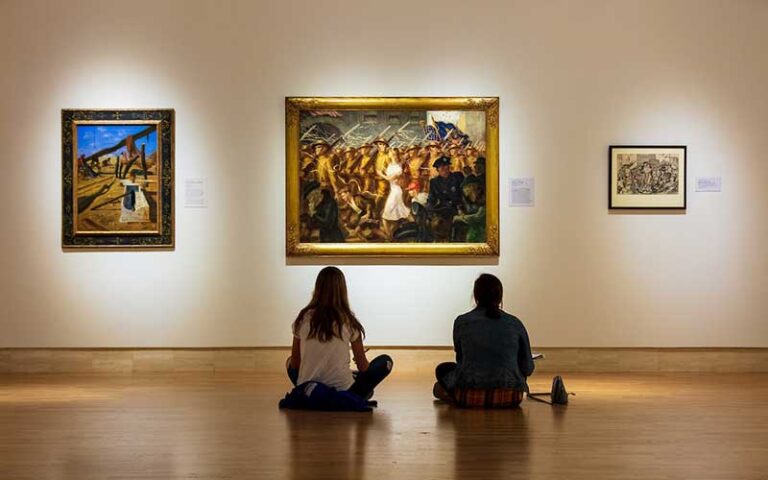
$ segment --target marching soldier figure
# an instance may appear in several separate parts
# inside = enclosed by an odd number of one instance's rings
[[[365,143],[359,146],[358,152],[359,160],[357,164],[357,175],[361,182],[360,188],[362,192],[374,193],[374,187],[376,174],[374,170],[374,162],[372,154],[372,145],[368,143]]]
[[[357,164],[359,157],[357,149],[350,146],[342,150],[343,159],[339,167],[339,176],[344,183],[347,184],[354,179],[357,180]]]
[[[448,153],[451,159],[451,170],[454,172],[458,172],[463,174],[464,170],[465,163],[465,158],[461,151],[462,149],[460,145],[453,142],[448,148]]]
[[[425,157],[424,161],[426,165],[434,164],[435,162],[443,156],[443,154],[440,143],[437,141],[429,141],[424,148],[425,152],[424,153]],[[436,175],[436,171],[434,174],[430,174],[429,177],[433,177]]]
[[[314,156],[311,151],[311,148],[309,144],[301,144],[299,155],[300,159],[300,170],[302,179],[309,181],[313,176],[316,180],[316,164]]]
[[[336,155],[332,153],[330,144],[323,140],[318,140],[311,145],[315,156],[317,175],[317,179],[320,183],[322,187],[331,187],[334,196],[338,189],[338,184],[335,171],[333,167],[337,163],[337,159]]]

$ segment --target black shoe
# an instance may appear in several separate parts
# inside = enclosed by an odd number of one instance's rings
[[[451,402],[451,398],[448,392],[437,382],[433,385],[433,396],[438,399],[447,402]]]

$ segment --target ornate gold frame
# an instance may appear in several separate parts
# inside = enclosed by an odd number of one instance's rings
[[[286,119],[286,255],[290,257],[313,256],[429,257],[440,256],[499,256],[499,97],[286,97],[285,103]],[[328,110],[342,110],[388,110],[465,110],[484,111],[486,115],[486,243],[407,243],[397,244],[375,243],[301,243],[299,233],[300,215],[299,165],[300,111],[305,110]]]

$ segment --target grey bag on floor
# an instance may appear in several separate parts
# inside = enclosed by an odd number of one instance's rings
[[[528,393],[528,398],[552,405],[568,405],[568,395],[574,395],[573,393],[569,394],[566,389],[562,377],[558,375],[553,378],[552,385],[550,393]],[[547,401],[537,396],[545,396],[550,395],[551,401]]]

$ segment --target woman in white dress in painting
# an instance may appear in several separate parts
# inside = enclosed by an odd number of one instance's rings
[[[391,162],[383,172],[377,172],[379,176],[389,181],[390,189],[382,213],[383,225],[383,229],[387,237],[391,239],[398,221],[408,217],[410,213],[410,209],[405,204],[403,198],[403,192],[400,184],[400,180],[403,173],[402,167],[396,162]]]

